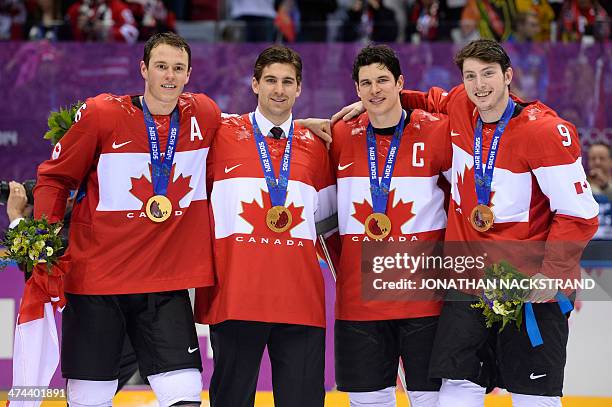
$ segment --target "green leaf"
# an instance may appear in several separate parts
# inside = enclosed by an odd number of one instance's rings
[[[63,131],[60,128],[56,127],[47,132],[44,137],[45,138],[51,141],[52,145],[55,145],[63,135]]]
[[[60,116],[65,125],[62,126],[66,131],[71,127],[74,122],[73,116],[71,114],[71,110],[69,109],[62,109],[60,112]]]
[[[57,111],[50,111],[47,122],[48,126],[48,131],[44,134],[43,138],[50,140],[53,145],[60,141],[61,139],[74,123],[76,113],[83,103],[80,101],[68,107],[61,108]]]
[[[519,328],[519,330],[522,323],[523,313],[522,314],[523,303],[522,303],[517,307],[516,324],[517,328]]]
[[[505,317],[503,318],[502,319],[502,324],[499,330],[500,333],[505,327],[510,319]]]
[[[58,128],[64,131],[68,129],[70,125],[70,121],[65,119],[64,115],[62,113],[65,111],[61,110],[56,116],[56,120]]]
[[[47,122],[48,126],[50,129],[56,127],[57,125],[56,116],[53,111],[48,117],[48,121]]]

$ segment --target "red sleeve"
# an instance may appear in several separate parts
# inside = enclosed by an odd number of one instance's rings
[[[221,123],[221,115],[222,113],[220,109],[214,100],[207,96],[206,96],[211,106],[211,118],[213,122],[213,127],[216,129],[220,127]]]
[[[448,92],[441,88],[435,87],[431,88],[428,92],[424,92],[409,90],[402,90],[400,94],[402,106],[409,109],[419,109],[434,113],[438,113],[449,114],[450,106],[455,96],[463,90],[463,85],[459,85]]]
[[[202,123],[206,123],[206,130],[203,136],[205,141],[205,144],[209,146],[209,150],[207,156],[206,172],[207,194],[209,198],[212,191],[212,185],[214,181],[214,163],[216,160],[216,154],[217,148],[214,147],[216,135],[220,131],[221,123],[221,111],[217,104],[210,98],[203,94],[196,94],[196,108],[198,116],[202,115]]]
[[[551,227],[547,239],[546,249],[541,273],[551,278],[577,278],[579,274],[579,261],[584,248],[597,231],[598,223],[598,205],[592,195],[582,163],[579,139],[575,128],[572,124],[557,117],[542,118],[542,123],[537,123],[540,119],[531,122],[536,131],[531,131],[531,138],[526,154],[529,164],[541,190],[549,200],[550,210],[554,213]]]
[[[204,123],[206,123],[205,127],[208,129],[205,136],[209,145],[212,143],[215,134],[218,128],[220,127],[222,119],[222,114],[220,109],[214,100],[204,94],[195,94],[194,93],[197,105],[196,106],[198,117],[203,116]]]
[[[450,123],[447,115],[437,115],[441,120],[435,123],[433,130],[434,131],[433,138],[437,147],[437,152],[436,156],[437,160],[437,164],[440,176],[437,183],[438,187],[444,192],[444,208],[447,213],[448,211],[450,200],[452,176],[451,177],[452,159],[452,145],[450,133]]]
[[[34,192],[35,203],[34,208],[34,215],[36,219],[44,215],[52,222],[57,222],[63,219],[69,191],[77,189],[91,168],[96,158],[97,153],[100,128],[98,107],[95,99],[88,99],[81,107],[76,116],[74,124],[54,148],[51,159],[44,162],[38,167],[37,182]]]
[[[217,149],[215,146],[215,141],[214,138],[210,146],[209,151],[207,155],[206,166],[206,185],[207,195],[210,199],[212,191],[214,180],[214,166],[216,159],[215,151],[216,153]]]
[[[314,149],[315,147],[317,154],[316,156],[319,163],[318,167],[321,172],[319,177],[317,177],[315,187],[317,191],[319,191],[332,185],[335,185],[335,173],[331,170],[333,169],[332,164],[330,158],[330,154],[327,149],[323,141],[315,136],[316,137]]]
[[[330,161],[330,165],[334,171],[333,173],[335,174],[335,168],[337,167],[340,157],[340,153],[342,146],[344,142],[345,135],[347,131],[347,124],[343,120],[339,120],[333,125],[332,130],[332,142],[330,146],[329,155]]]
[[[315,184],[315,188],[317,192],[317,205],[315,215],[315,223],[337,215],[337,192],[335,180],[335,173],[332,172],[332,167],[330,161],[328,152],[323,142],[319,139],[316,140],[318,153],[316,163],[318,163],[315,170],[318,172],[314,174]],[[330,232],[324,235],[329,236]]]
[[[332,156],[332,149],[329,152],[325,151],[323,162],[319,168],[326,169],[327,173],[322,175],[321,181],[325,188],[318,190],[318,200],[317,211],[315,214],[315,221],[323,221],[335,216],[337,220],[337,198],[336,175],[335,171],[336,165]],[[320,258],[324,260],[331,272],[336,275],[339,263],[341,250],[341,241],[337,225],[333,230],[329,231],[323,235],[323,240],[326,247],[322,247],[321,238],[317,239],[316,249]],[[338,152],[339,143],[336,143],[336,157]],[[322,147],[326,150],[325,146],[321,143]],[[334,143],[332,142],[333,149]]]
[[[336,170],[340,158],[340,154],[348,129],[348,125],[343,121],[341,120],[336,122],[332,128],[332,136],[333,140],[330,147],[329,154],[329,166],[331,175],[335,184],[336,182]],[[341,241],[338,229],[333,232],[325,237],[325,241],[327,252],[330,257],[325,259],[330,269],[336,274],[339,263],[341,251]],[[337,215],[337,189],[334,204],[334,211]],[[357,118],[352,120],[358,120]]]
[[[441,173],[449,173],[452,165],[452,145],[450,133],[450,123],[447,115],[435,115],[441,119],[434,124],[434,131],[435,133],[434,138],[439,149],[439,167]]]

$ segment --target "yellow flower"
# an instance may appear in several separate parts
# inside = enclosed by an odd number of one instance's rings
[[[52,247],[46,247],[46,254],[48,257],[53,255],[54,252]]]
[[[492,308],[495,314],[505,316],[510,314],[512,312],[510,311],[505,309],[504,305],[496,300],[493,301],[493,306]]]
[[[34,247],[40,251],[41,250],[45,247],[45,242],[43,241],[37,241],[34,243]]]

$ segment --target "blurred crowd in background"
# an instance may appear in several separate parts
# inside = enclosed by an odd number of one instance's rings
[[[0,0],[0,40],[105,41],[132,43],[145,40],[155,32],[173,30],[191,40],[238,42],[282,41],[287,42],[410,42],[451,41],[462,44],[478,38],[492,38],[500,41],[531,42],[551,41],[592,43],[608,41],[611,37],[611,24],[612,0],[597,0]]]

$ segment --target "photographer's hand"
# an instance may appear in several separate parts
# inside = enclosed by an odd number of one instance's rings
[[[27,204],[27,198],[24,186],[20,183],[13,181],[9,183],[10,192],[7,201],[7,214],[10,222],[29,216],[32,211],[32,206]]]

